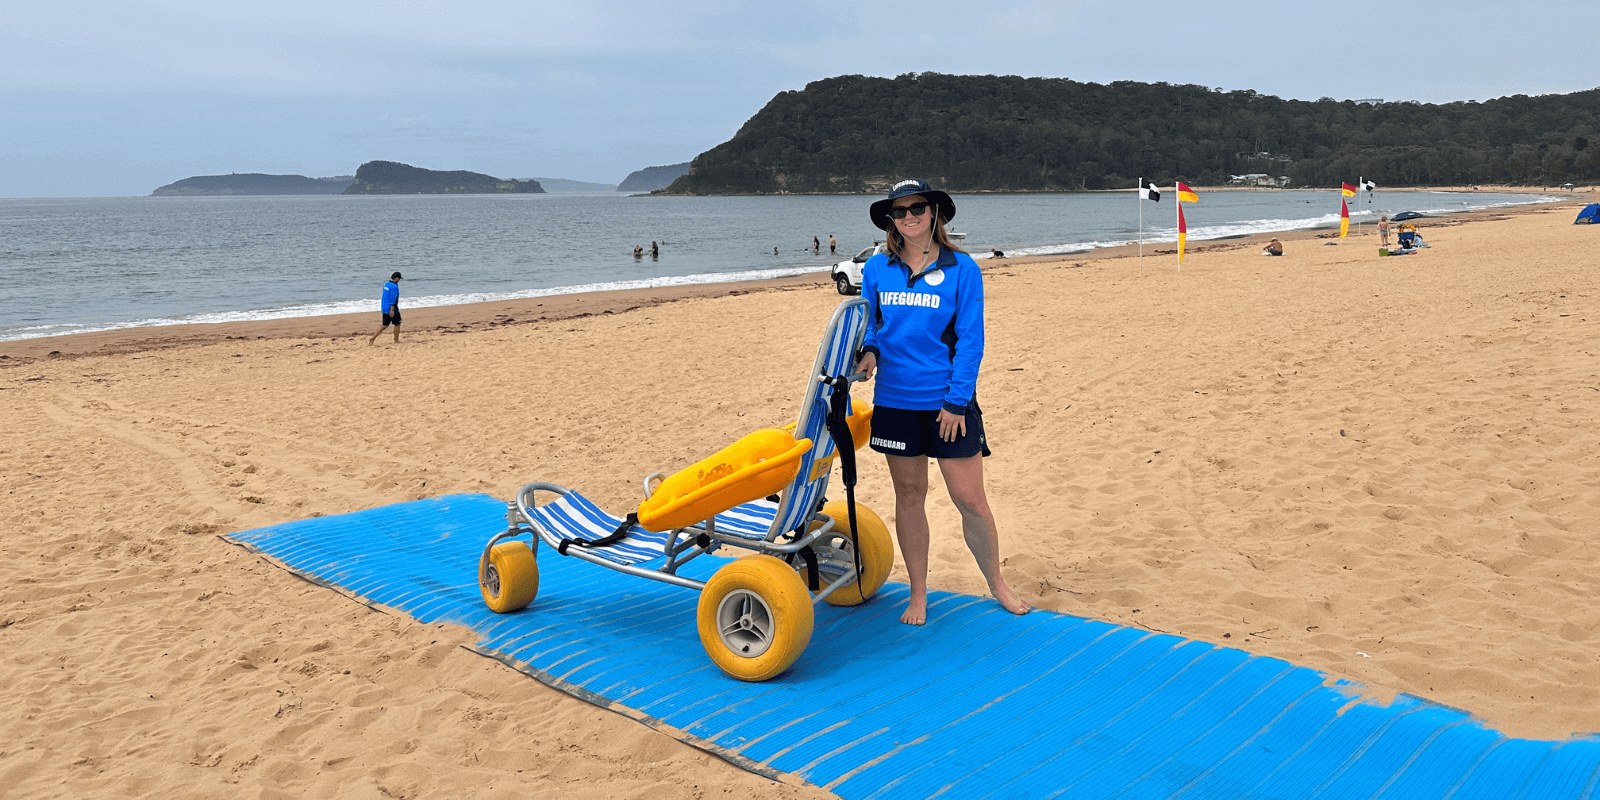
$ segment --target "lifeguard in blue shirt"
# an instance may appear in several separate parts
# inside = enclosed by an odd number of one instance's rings
[[[373,344],[378,336],[392,324],[393,328],[393,339],[395,343],[399,343],[400,333],[400,326],[402,321],[399,304],[399,283],[402,279],[401,273],[397,271],[391,274],[390,280],[384,285],[380,300],[380,308],[382,316],[381,326],[372,336],[369,340],[369,346]]]
[[[885,199],[872,203],[868,217],[886,233],[886,252],[870,259],[863,268],[862,295],[869,303],[868,329],[858,370],[875,376],[871,447],[886,456],[896,498],[895,531],[908,572],[911,594],[901,622],[919,626],[926,621],[927,574],[930,534],[925,507],[928,484],[928,458],[937,459],[951,498],[960,513],[966,542],[995,597],[1007,610],[1020,615],[1031,609],[1001,577],[997,527],[983,487],[982,458],[990,454],[976,397],[976,383],[984,346],[982,275],[975,261],[952,244],[944,227],[956,212],[950,196],[917,180],[897,182]]]

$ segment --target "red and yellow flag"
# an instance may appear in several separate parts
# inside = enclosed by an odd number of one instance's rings
[[[1185,251],[1186,237],[1186,224],[1181,205],[1178,206],[1178,249],[1179,263],[1182,263]],[[1179,183],[1180,192],[1184,191],[1188,188]]]
[[[1177,182],[1176,187],[1178,200],[1181,202],[1188,202],[1193,203],[1198,202],[1198,196],[1192,189],[1182,182]]]
[[[1340,239],[1346,238],[1349,228],[1349,215],[1347,203],[1342,197],[1341,204]]]
[[[1357,187],[1351,185],[1347,183],[1342,183],[1342,197],[1355,197],[1357,193]]]

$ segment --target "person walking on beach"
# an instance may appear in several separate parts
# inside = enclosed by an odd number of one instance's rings
[[[388,282],[384,285],[380,302],[382,314],[382,326],[374,333],[369,341],[369,346],[373,344],[378,336],[392,324],[394,329],[393,334],[394,343],[398,343],[400,336],[401,317],[399,303],[399,289],[398,282],[403,279],[401,273],[397,271],[392,274]]]
[[[1389,219],[1387,215],[1382,215],[1378,224],[1378,230],[1380,234],[1380,246],[1386,248],[1389,246]]]
[[[872,256],[863,267],[862,295],[868,302],[868,329],[857,370],[876,376],[870,446],[886,456],[895,494],[895,531],[908,572],[911,594],[900,622],[921,626],[926,620],[930,534],[925,505],[928,489],[928,458],[936,459],[951,499],[960,513],[964,538],[997,601],[1011,613],[1026,614],[1031,608],[1008,585],[1001,574],[997,526],[984,492],[982,458],[990,454],[976,397],[976,382],[984,346],[983,291],[981,272],[973,259],[951,243],[944,225],[954,216],[955,206],[949,195],[915,179],[896,183],[886,199],[872,203],[868,218],[886,234],[886,251]]]

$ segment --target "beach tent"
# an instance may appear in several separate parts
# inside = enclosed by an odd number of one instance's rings
[[[1575,224],[1600,224],[1600,204],[1589,204],[1582,209],[1575,220]]]

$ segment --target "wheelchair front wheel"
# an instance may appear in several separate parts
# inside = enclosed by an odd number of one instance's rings
[[[528,543],[518,540],[498,542],[490,550],[486,564],[479,571],[480,592],[488,608],[497,613],[510,613],[524,608],[536,598],[539,587],[539,572],[536,557]]]

